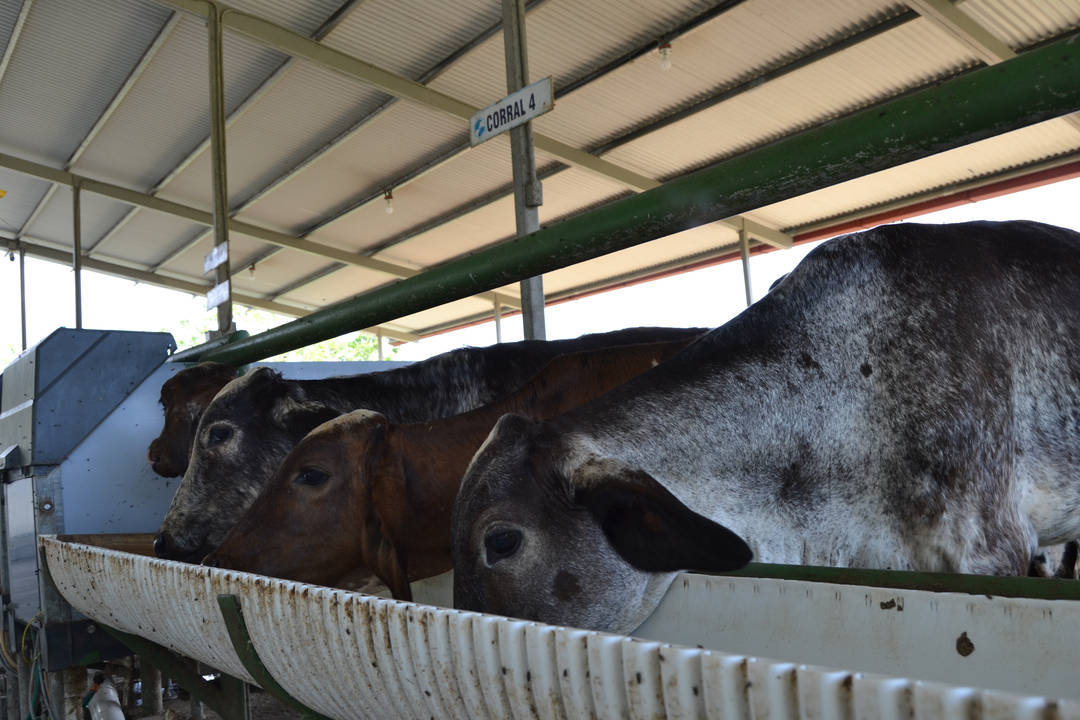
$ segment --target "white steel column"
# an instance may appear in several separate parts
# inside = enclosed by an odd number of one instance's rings
[[[746,301],[747,306],[752,305],[752,294],[749,263],[749,237],[747,231],[740,229],[738,233],[743,272]]]
[[[538,207],[543,203],[542,186],[536,174],[532,125],[528,122],[510,131],[514,185],[516,223],[518,237],[539,230]],[[524,0],[503,0],[504,40],[508,93],[513,93],[528,84],[528,71]],[[544,304],[542,277],[538,276],[521,281],[520,289],[525,339],[545,339]]]
[[[502,343],[501,315],[501,303],[496,299],[493,303],[493,312],[496,335],[496,343]]]
[[[224,285],[225,299],[217,305],[218,325],[216,337],[227,335],[232,331],[232,295],[229,280],[228,234],[229,226],[225,135],[225,111],[223,65],[223,36],[220,10],[212,4],[208,18],[211,128],[211,164],[213,204],[214,249],[216,254],[221,247],[225,253],[222,262],[214,268],[216,287]]]
[[[82,266],[81,219],[81,186],[76,182],[72,187],[73,229],[73,261],[76,329],[83,328],[82,317],[81,272]]]
[[[20,304],[21,314],[21,338],[22,350],[27,350],[27,329],[26,306],[25,258],[25,250],[20,246],[19,251]]]

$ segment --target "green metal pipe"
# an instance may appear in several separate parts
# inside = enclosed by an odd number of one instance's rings
[[[243,364],[371,326],[697,226],[722,219],[1068,113],[1080,108],[1080,35],[1075,35],[1005,62],[970,73],[721,162],[662,185],[512,241],[340,303],[239,342],[205,352],[199,359]]]

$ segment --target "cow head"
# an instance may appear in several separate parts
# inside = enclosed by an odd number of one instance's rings
[[[205,559],[207,564],[329,586],[360,567],[376,574],[399,599],[410,599],[407,573],[392,534],[408,504],[401,473],[386,465],[394,463],[385,438],[392,428],[384,415],[361,409],[324,423],[307,435],[284,460],[268,487],[214,553]]]
[[[207,407],[198,425],[189,464],[155,541],[155,550],[159,556],[175,560],[197,561],[219,545],[229,530],[255,500],[294,445],[312,428],[338,414],[336,410],[308,398],[297,384],[287,381],[269,368],[260,367],[229,383]]]
[[[160,400],[164,413],[164,425],[160,435],[151,442],[147,456],[155,473],[164,477],[175,477],[183,475],[186,470],[198,423],[207,406],[224,386],[237,377],[237,368],[213,362],[205,362],[182,370],[165,382],[161,388]]]
[[[452,529],[455,607],[584,628],[627,633],[640,624],[657,605],[677,570],[730,571],[749,563],[751,551],[736,534],[689,509],[649,475],[613,459],[599,458],[575,439],[557,434],[551,424],[504,415],[474,459],[465,476],[454,509]]]

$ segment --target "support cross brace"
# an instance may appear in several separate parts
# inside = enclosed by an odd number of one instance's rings
[[[225,720],[250,720],[245,682],[222,672],[217,681],[211,682],[204,680],[196,662],[142,637],[129,634],[108,626],[100,625],[129,649],[176,681],[196,699],[208,705]]]
[[[284,704],[302,713],[306,720],[330,720],[324,716],[312,710],[291,696],[276,680],[262,662],[251,640],[238,597],[230,594],[218,595],[218,602],[230,639],[239,658],[248,672],[260,686]]]

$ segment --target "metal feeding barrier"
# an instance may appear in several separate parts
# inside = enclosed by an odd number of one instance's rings
[[[742,576],[680,575],[653,616],[631,637],[554,626],[449,609],[449,575],[414,584],[415,603],[151,558],[53,537],[40,538],[52,582],[76,609],[103,625],[142,638],[284,697],[313,717],[336,718],[733,718],[756,717],[827,718],[880,717],[909,718],[1080,718],[1080,697],[1074,681],[1080,650],[1069,632],[1080,620],[1080,603],[1066,599],[1032,599]],[[1075,582],[1021,579],[1011,586],[1051,588],[1049,595],[1076,596]],[[890,572],[892,578],[928,576]]]

